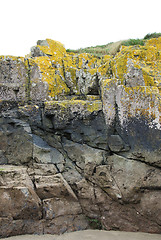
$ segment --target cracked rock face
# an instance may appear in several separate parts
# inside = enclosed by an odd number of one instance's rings
[[[0,237],[6,237],[21,234],[57,234],[90,228],[102,228],[108,230],[133,231],[140,231],[154,233],[161,233],[161,121],[161,101],[158,83],[152,85],[152,75],[159,82],[161,78],[157,69],[148,76],[145,68],[146,62],[142,60],[149,50],[141,49],[125,48],[114,57],[106,56],[101,59],[85,54],[75,55],[68,55],[61,44],[48,39],[43,41],[38,41],[38,45],[31,50],[31,55],[28,59],[18,58],[14,59],[1,57],[0,62],[0,196]],[[160,52],[159,42],[154,46],[154,56],[147,55],[152,68],[154,58],[160,64],[156,51]],[[140,51],[144,53],[139,59]],[[135,55],[139,61],[136,65]],[[5,86],[7,92],[2,91]],[[16,85],[19,90],[14,90]]]

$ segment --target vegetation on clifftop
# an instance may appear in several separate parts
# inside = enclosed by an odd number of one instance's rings
[[[142,39],[133,39],[123,40],[115,42],[111,42],[105,45],[101,45],[93,46],[85,48],[81,48],[76,50],[68,49],[66,50],[67,52],[78,53],[78,54],[83,53],[87,53],[92,54],[96,56],[100,57],[104,55],[115,55],[120,50],[121,46],[130,46],[139,45],[143,46],[145,45],[147,40],[153,38],[157,38],[161,36],[161,33],[156,33],[156,32],[154,33],[149,33]]]
[[[13,57],[9,56],[1,56],[2,64],[4,75],[2,79],[1,86],[5,96],[8,96],[11,92],[14,98],[18,96],[20,100],[25,98],[29,101],[31,99],[40,100],[71,100],[74,95],[75,100],[87,100],[87,96],[99,95],[100,91],[99,87],[102,80],[117,79],[118,83],[128,87],[136,87],[136,81],[139,86],[157,87],[158,92],[161,91],[161,80],[160,76],[161,70],[161,37],[157,37],[161,34],[154,33],[144,37],[150,39],[130,39],[125,41],[121,41],[105,45],[87,48],[72,52],[72,50],[66,50],[62,44],[57,41],[49,39],[38,41],[36,46],[32,47],[31,52],[26,58]],[[12,66],[14,77],[11,78],[16,82],[10,82],[10,75],[8,75],[8,63]],[[9,77],[6,83],[6,74]],[[156,36],[156,38],[151,38],[151,36]]]

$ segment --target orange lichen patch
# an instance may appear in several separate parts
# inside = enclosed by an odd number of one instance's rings
[[[78,55],[78,63],[77,67],[80,68],[84,68],[85,66],[89,68],[94,68],[98,67],[101,63],[101,59],[100,58],[96,58],[95,56],[85,53],[82,53]]]
[[[98,73],[102,76],[100,77],[104,77],[107,78],[111,73],[110,59],[108,59],[106,63],[102,65],[98,68]]]
[[[113,69],[113,73],[115,77],[121,79],[119,80],[123,81],[124,75],[127,71],[127,61],[128,55],[124,50],[121,54],[121,52],[117,54],[114,60]]]
[[[77,67],[81,69],[82,67],[83,69],[83,67],[88,60],[89,59],[89,55],[86,53],[81,53],[83,54],[79,54],[78,57],[78,63]]]
[[[35,47],[38,47],[41,51],[47,55],[57,55],[57,57],[63,57],[63,56],[66,52],[65,48],[64,48],[63,44],[60,43],[60,42],[49,39],[46,39],[47,42],[49,46],[42,46],[38,45]]]
[[[114,75],[117,78],[123,83],[124,77],[128,70],[128,60],[130,59],[131,61],[134,65],[134,67],[142,70],[145,83],[146,86],[158,86],[161,81],[161,53],[160,55],[161,47],[161,38],[160,38],[153,40],[149,40],[146,46],[138,46],[122,47],[121,51],[115,56],[114,60],[114,64],[111,64]]]
[[[91,112],[98,111],[102,110],[102,102],[98,100],[94,100],[96,101],[87,101],[86,107],[87,105],[87,111]]]
[[[142,71],[145,84],[145,86],[155,86],[155,84],[154,77],[152,76],[150,76],[149,71],[148,72],[146,68],[143,68]]]
[[[112,59],[112,56],[110,55],[104,55],[102,58],[103,63],[105,63]]]
[[[38,45],[36,47],[40,49],[45,55],[51,55],[52,57],[52,52],[50,48],[51,47],[46,46],[42,46]]]
[[[66,50],[63,45],[63,44],[57,41],[52,40],[50,39],[46,39],[53,54],[54,56],[55,53],[59,55],[59,56],[63,56],[66,52]]]
[[[64,69],[65,68],[70,67],[77,68],[78,58],[77,56],[73,56],[66,54],[65,55],[62,60],[63,60]]]
[[[153,46],[157,48],[157,49],[161,49],[161,37],[157,38],[153,38],[149,40],[146,42],[146,46]]]
[[[53,98],[57,98],[57,96],[63,94],[65,95],[69,93],[70,91],[65,82],[63,75],[63,69],[61,68],[54,68],[52,67],[52,63],[50,58],[46,56],[42,57],[36,57],[34,58],[34,62],[36,63],[40,70],[42,77],[42,81],[44,81],[48,83],[49,87],[49,96]]]
[[[58,67],[62,67],[63,66],[62,57],[56,56],[58,55],[54,55],[49,57],[51,61],[53,67],[57,68]]]
[[[98,66],[98,59],[92,55],[89,57],[88,64],[89,69],[90,68],[94,68]]]
[[[63,60],[63,66],[64,74],[66,78],[68,83],[72,88],[75,94],[80,94],[80,92],[78,90],[76,75],[77,68],[78,58],[77,56],[72,56],[67,54],[63,57],[62,62]]]
[[[158,51],[156,47],[152,46],[147,46],[149,47],[145,48],[145,56],[144,60],[147,62],[152,63],[150,62],[154,61],[158,60]]]
[[[97,68],[92,68],[94,69],[89,69],[88,71],[91,75],[95,75],[97,72]]]
[[[98,95],[88,95],[87,94],[86,99],[90,101],[99,100],[100,98],[100,96]]]
[[[106,89],[107,88],[114,87],[117,81],[113,79],[105,79],[101,81],[101,87]]]
[[[149,87],[145,86],[129,87],[125,87],[124,85],[124,89],[126,93],[130,94],[130,93],[135,96],[136,94],[137,96],[139,92],[139,94],[142,93],[141,95],[143,96],[147,95],[148,96],[152,96],[152,94],[158,94],[159,92],[158,88],[154,86],[151,87],[147,86]]]

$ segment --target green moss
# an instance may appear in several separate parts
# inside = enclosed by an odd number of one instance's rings
[[[102,230],[103,228],[102,224],[100,220],[95,218],[91,218],[87,217],[87,219],[89,223],[90,228],[93,229],[97,229]]]

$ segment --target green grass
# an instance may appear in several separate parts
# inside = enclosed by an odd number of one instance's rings
[[[105,45],[101,45],[93,46],[85,48],[81,48],[76,50],[69,49],[65,50],[68,52],[79,53],[77,54],[83,53],[87,53],[100,57],[104,55],[109,55],[107,54],[114,55],[119,51],[123,41],[119,41],[117,42],[112,42]]]
[[[149,34],[145,35],[144,40],[148,40],[148,39],[161,37],[161,33],[157,33],[156,32],[152,33],[147,33]]]
[[[103,45],[91,46],[91,47],[76,49],[78,50],[67,49],[66,51],[70,53],[71,52],[76,54],[85,53],[91,54],[98,57],[101,57],[105,55],[116,55],[116,53],[120,51],[121,46],[132,46],[139,45],[144,46],[147,40],[153,38],[157,38],[161,36],[161,33],[149,33],[142,39],[132,39],[124,40],[116,42],[111,42],[107,44]]]
[[[145,42],[143,39],[129,39],[125,41],[123,41],[122,45],[126,46],[130,46],[139,45],[144,46]]]

